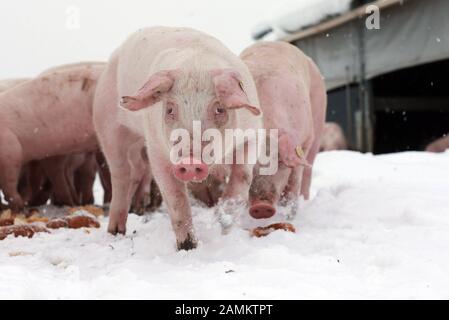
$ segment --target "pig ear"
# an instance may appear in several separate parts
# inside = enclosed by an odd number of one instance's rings
[[[260,115],[261,113],[260,109],[256,107],[251,105],[244,90],[243,83],[239,74],[233,70],[225,69],[215,70],[212,73],[213,81],[216,95],[221,105],[228,109],[236,109],[245,108],[255,115]]]
[[[170,91],[174,83],[177,71],[173,70],[167,70],[158,72],[151,76],[149,80],[132,96],[123,96],[120,102],[120,106],[128,110],[133,111],[137,111],[147,107],[151,106],[160,101],[162,96],[169,91]]]
[[[294,139],[287,134],[282,134],[279,138],[278,144],[279,150],[279,157],[282,163],[288,167],[292,168],[296,167],[300,165],[307,167],[311,167],[306,159],[305,152],[301,146],[295,144]]]

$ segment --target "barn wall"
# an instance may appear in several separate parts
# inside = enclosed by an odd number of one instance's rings
[[[443,59],[449,58],[449,0],[415,0],[406,2],[401,6],[393,7],[381,13],[381,30],[365,30],[366,78],[370,79],[378,75],[397,70]]]
[[[361,71],[361,62],[365,62],[364,69],[365,79],[370,79],[381,74],[412,66],[449,58],[449,20],[446,16],[449,12],[449,0],[409,0],[398,6],[386,9],[381,12],[381,30],[369,30],[365,28],[365,20],[356,20],[315,36],[299,40],[293,43],[315,60],[325,77],[328,90],[335,89],[349,83],[358,82],[363,75]],[[359,59],[362,53],[364,60]]]
[[[332,30],[326,33],[298,41],[292,44],[298,47],[314,60],[320,69],[325,78],[327,88],[330,90],[343,86],[344,84],[356,81],[359,70],[360,61],[359,57],[357,28],[355,23],[349,23]]]

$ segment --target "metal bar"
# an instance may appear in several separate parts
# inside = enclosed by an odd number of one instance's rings
[[[371,3],[364,5],[349,12],[340,16],[317,25],[300,31],[287,36],[280,39],[281,41],[292,42],[304,39],[315,35],[321,33],[328,31],[351,21],[360,18],[364,17],[366,14],[366,8],[371,5],[375,5],[381,10],[388,8],[392,6],[402,4],[406,1],[411,1],[409,0],[378,0]]]

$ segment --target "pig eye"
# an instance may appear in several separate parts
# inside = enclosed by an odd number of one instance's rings
[[[224,115],[226,113],[226,109],[223,107],[219,105],[216,106],[214,111],[215,115]]]
[[[176,107],[174,103],[170,102],[168,102],[166,106],[166,118],[170,120],[173,120],[175,117],[175,107]]]
[[[223,106],[217,101],[215,101],[210,107],[209,115],[214,123],[218,126],[223,126],[228,120],[229,116],[226,108]]]

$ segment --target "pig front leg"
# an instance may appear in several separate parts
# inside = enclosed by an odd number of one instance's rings
[[[281,205],[287,208],[287,218],[292,219],[296,215],[298,208],[298,200],[300,195],[302,182],[303,178],[303,174],[305,169],[307,169],[302,166],[297,166],[291,170],[290,176],[288,177],[288,181],[286,187],[285,187],[280,200]]]
[[[312,167],[320,147],[320,143],[321,137],[319,134],[319,138],[315,138],[315,139],[306,158],[309,165],[309,166],[305,167],[302,175],[302,179],[301,183],[300,194],[305,198],[303,199],[308,200],[310,196],[310,190],[312,175]]]
[[[171,222],[176,238],[177,246],[178,250],[188,250],[196,248],[197,242],[194,232],[190,205],[187,195],[186,184],[175,178],[172,172],[172,166],[169,160],[160,159],[156,156],[149,156],[154,177],[162,195],[162,197],[167,206]]]
[[[2,128],[0,131],[0,185],[5,197],[5,199],[8,203],[11,210],[15,212],[21,212],[24,208],[25,204],[18,191],[18,185],[22,163],[22,147],[16,136],[8,129]]]
[[[162,202],[162,196],[160,192],[160,190],[154,179],[153,178],[150,184],[150,203],[146,208],[146,210],[151,212],[155,211],[161,206]]]
[[[133,198],[131,207],[131,211],[139,215],[143,215],[145,211],[146,207],[150,205],[151,180],[152,178],[148,172],[150,168],[146,168],[146,172],[147,171],[141,179]]]

